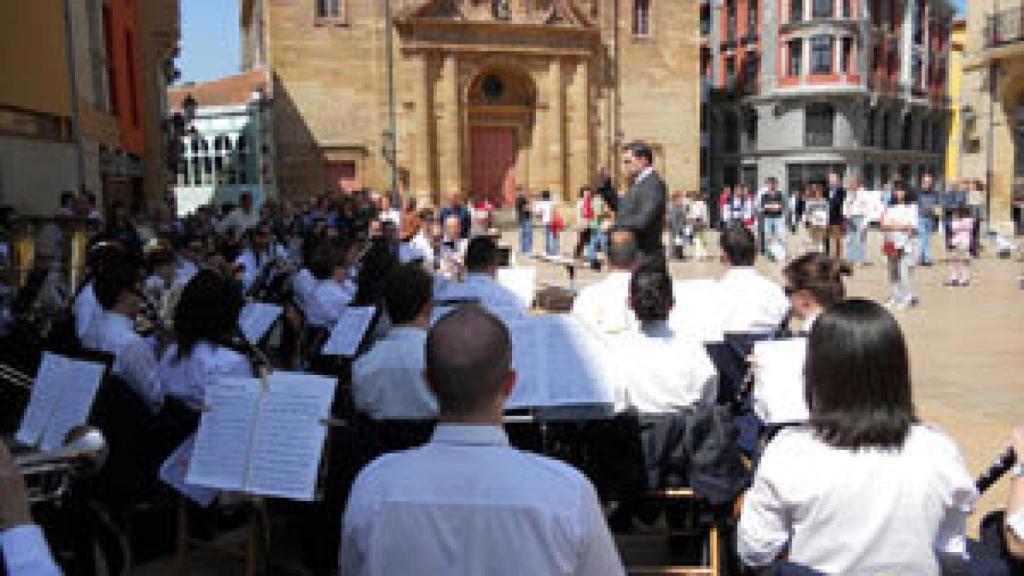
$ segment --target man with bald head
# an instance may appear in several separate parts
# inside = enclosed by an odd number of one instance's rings
[[[425,378],[439,405],[439,423],[430,442],[420,448],[382,456],[363,469],[353,486],[343,522],[340,561],[342,575],[416,574],[420,575],[481,574],[496,576],[532,574],[624,575],[624,571],[590,481],[572,467],[549,458],[511,448],[502,426],[505,403],[516,383],[516,373],[511,367],[512,351],[508,330],[498,319],[478,306],[461,306],[437,322],[427,337]]]

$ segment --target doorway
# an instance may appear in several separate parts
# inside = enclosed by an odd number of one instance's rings
[[[516,164],[519,146],[517,128],[510,126],[472,126],[470,131],[471,169],[471,192],[474,201],[487,199],[496,205],[501,205],[514,197],[516,184]]]

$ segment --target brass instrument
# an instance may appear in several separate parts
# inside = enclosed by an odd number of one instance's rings
[[[68,434],[63,448],[51,454],[33,453],[15,456],[14,460],[25,479],[29,503],[60,501],[67,494],[74,478],[95,473],[101,469],[105,463],[108,453],[108,447],[105,437],[99,429],[87,426],[79,426],[72,429]]]
[[[16,387],[27,391],[31,391],[33,386],[34,380],[30,375],[26,374],[15,368],[0,362],[0,380],[8,383]]]

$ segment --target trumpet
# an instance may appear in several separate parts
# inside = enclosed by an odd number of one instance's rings
[[[54,502],[62,500],[68,493],[73,479],[97,473],[105,464],[109,451],[105,437],[99,429],[87,426],[77,426],[68,433],[64,446],[56,452],[47,454],[33,453],[16,456],[14,459],[25,480],[28,500],[32,504],[43,502]]]

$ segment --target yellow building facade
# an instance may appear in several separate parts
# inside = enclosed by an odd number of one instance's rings
[[[971,0],[967,5],[967,18],[960,97],[960,104],[959,171],[960,178],[977,179],[987,184],[991,219],[993,226],[1009,232],[1012,222],[1022,220],[1021,206],[1024,202],[1024,25],[1024,4],[1019,0]]]
[[[951,31],[951,45],[948,75],[948,93],[950,100],[950,120],[948,128],[948,140],[947,144],[945,177],[948,182],[953,182],[959,180],[959,172],[962,125],[961,104],[961,87],[962,83],[964,51],[966,46],[966,30],[967,26],[965,20],[956,20]]]
[[[242,0],[243,65],[267,67],[272,80],[278,189],[284,198],[302,198],[330,189],[359,188],[389,189],[393,172],[402,193],[436,205],[453,192],[507,202],[519,185],[535,193],[545,189],[568,201],[579,187],[593,183],[600,166],[620,173],[619,150],[631,140],[645,140],[654,147],[657,167],[673,189],[697,189],[700,169],[699,1],[638,2],[623,0],[393,0],[389,1]],[[389,65],[393,71],[393,91],[389,89]]]

